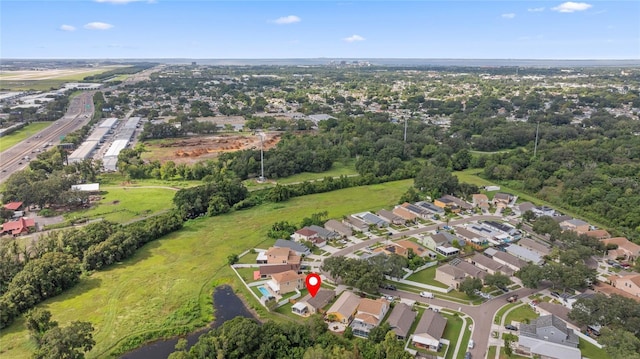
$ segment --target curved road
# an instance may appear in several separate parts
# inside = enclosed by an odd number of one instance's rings
[[[503,306],[509,303],[505,300],[510,296],[516,294],[521,298],[525,297],[544,289],[544,287],[537,289],[522,288],[518,290],[503,294],[485,302],[479,305],[467,305],[436,298],[432,299],[421,298],[418,294],[405,291],[393,291],[380,289],[380,293],[396,296],[434,305],[465,313],[473,319],[474,323],[472,337],[475,343],[475,347],[470,350],[473,358],[485,358],[488,350],[488,344],[495,313]],[[375,237],[331,254],[331,256],[345,256],[365,247],[372,245],[387,238],[379,237]],[[412,235],[434,230],[444,225],[442,224],[435,224],[424,227],[410,230],[391,235],[389,239],[398,239],[404,236]],[[483,215],[451,221],[447,225],[452,226],[478,220],[502,220],[503,216],[486,215]],[[465,352],[468,348],[459,348]]]
[[[47,128],[6,150],[0,154],[0,183],[5,181],[12,173],[23,169],[28,165],[28,161],[24,159],[27,156],[35,158],[38,149],[50,148],[48,145],[54,146],[60,143],[60,137],[68,134],[80,128],[89,122],[94,113],[93,98],[94,90],[82,93],[71,100],[65,115]]]

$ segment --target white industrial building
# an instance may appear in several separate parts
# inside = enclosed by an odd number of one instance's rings
[[[132,139],[141,119],[140,117],[131,117],[119,130],[119,131],[116,135],[116,140],[111,145],[103,157],[103,166],[106,171],[116,171],[119,152],[126,148]]]
[[[79,162],[92,157],[94,152],[104,140],[107,135],[116,124],[118,119],[116,118],[108,118],[101,123],[98,127],[93,130],[91,134],[68,158],[69,163]]]

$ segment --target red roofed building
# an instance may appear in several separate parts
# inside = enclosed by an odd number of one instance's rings
[[[294,241],[310,241],[315,238],[318,237],[318,233],[306,227],[303,228],[295,232],[291,237]]]
[[[17,211],[22,207],[23,203],[24,202],[11,202],[4,205],[4,208],[8,210]]]
[[[35,227],[35,220],[33,219],[21,217],[17,220],[4,223],[2,226],[2,233],[9,233],[15,236],[24,233],[28,233],[30,228]]]

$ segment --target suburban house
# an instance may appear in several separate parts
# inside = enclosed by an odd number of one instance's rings
[[[640,257],[640,246],[634,243],[623,237],[615,237],[602,240],[605,245],[616,245],[618,246],[617,250],[608,250],[608,256],[612,259],[623,258],[628,261],[633,261]]]
[[[487,212],[490,208],[489,201],[488,197],[484,194],[473,194],[472,197],[472,206],[480,208],[483,212]]]
[[[298,242],[303,241],[310,241],[314,238],[318,237],[318,233],[306,227],[305,227],[296,231],[291,235],[291,239]]]
[[[518,271],[529,264],[525,261],[508,253],[497,250],[494,248],[489,248],[485,250],[484,254],[488,256],[497,262],[505,265],[515,271]]]
[[[465,240],[466,244],[472,245],[475,249],[480,249],[488,243],[486,238],[474,232],[468,230],[462,227],[455,227],[455,230],[458,237]]]
[[[274,247],[283,248],[287,248],[292,250],[299,256],[305,256],[310,254],[311,253],[309,248],[299,243],[290,240],[280,239],[279,239],[275,241]]]
[[[382,209],[377,212],[376,215],[389,223],[397,225],[404,225],[406,222],[403,218],[395,214],[391,211],[383,209]]]
[[[329,220],[324,224],[324,228],[330,231],[337,233],[343,237],[347,237],[353,235],[353,231],[351,228],[344,224],[336,220],[332,219],[330,220]]]
[[[272,279],[267,282],[267,284],[274,293],[281,295],[305,288],[305,276],[296,272],[297,271],[290,270],[284,272],[278,273],[271,275]]]
[[[416,243],[412,241],[408,240],[404,239],[406,240],[400,240],[396,242],[395,243],[400,246],[407,249],[407,251],[412,248],[413,253],[418,256],[420,257],[424,257],[429,255],[429,251],[428,251],[423,247]]]
[[[369,332],[381,323],[389,308],[389,302],[385,299],[380,299],[374,300],[366,298],[362,298],[359,303],[356,314],[351,324],[354,335],[365,338],[368,338]]]
[[[347,225],[351,226],[354,230],[359,231],[367,231],[369,227],[367,223],[366,223],[362,220],[351,215],[347,217],[346,222]]]
[[[636,297],[640,297],[640,274],[636,273],[625,275],[613,275],[608,277],[609,280],[614,287],[619,289]]]
[[[327,317],[334,317],[334,320],[343,324],[349,324],[353,318],[353,317],[360,302],[360,298],[353,293],[349,291],[344,291],[341,295],[327,311]]]
[[[24,202],[12,202],[5,204],[3,207],[8,210],[15,211],[19,211],[22,209],[23,203]]]
[[[444,209],[433,204],[429,202],[423,201],[421,201],[416,203],[416,205],[434,214],[444,214]]]
[[[538,254],[522,246],[514,245],[509,245],[504,247],[506,252],[516,257],[528,262],[538,265],[544,264],[544,259]]]
[[[411,336],[412,344],[417,347],[434,351],[438,351],[441,345],[440,342],[446,326],[447,320],[442,316],[440,314],[430,310],[425,310],[420,320],[417,325],[413,335]]]
[[[300,264],[300,256],[297,255],[296,252],[288,248],[276,247],[270,247],[267,251],[263,252],[259,252],[256,262],[258,264],[287,264],[291,263]]]
[[[379,228],[384,227],[385,227],[390,223],[383,219],[369,212],[363,212],[365,213],[360,213],[355,215],[355,216],[363,221],[367,224],[367,226],[371,225],[375,226]]]
[[[393,243],[386,244],[382,246],[375,249],[374,252],[380,252],[384,253],[388,255],[395,254],[405,257],[409,256],[408,255],[408,251],[407,248],[405,248],[397,244],[392,242]]]
[[[443,209],[448,208],[451,212],[455,213],[459,213],[461,209],[460,208],[455,202],[448,198],[442,197],[440,198],[435,200],[434,202],[435,206],[437,206]]]
[[[609,232],[605,230],[601,229],[597,229],[595,230],[591,230],[583,234],[591,238],[595,238],[599,240],[610,238],[611,238],[611,236]]]
[[[472,264],[481,269],[486,271],[487,273],[492,274],[500,273],[508,276],[512,276],[514,274],[514,270],[510,268],[503,264],[499,263],[492,259],[480,253],[476,253],[471,257],[467,258],[467,261]]]
[[[411,307],[404,303],[397,303],[393,309],[387,320],[387,322],[396,335],[397,338],[402,340],[406,339],[410,329],[417,315],[417,312],[413,311]]]
[[[434,250],[438,253],[446,257],[453,257],[458,255],[460,251],[458,248],[447,246],[439,246]]]
[[[440,200],[445,200],[450,201],[454,203],[454,205],[463,210],[468,210],[472,209],[472,205],[462,199],[459,198],[451,195],[445,195],[440,198]]]
[[[407,222],[415,222],[417,218],[417,215],[405,208],[400,206],[397,206],[392,210],[393,214],[394,214],[402,218]]]
[[[330,301],[335,297],[335,291],[327,289],[320,289],[313,298],[310,294],[309,294],[297,302],[292,308],[292,312],[299,315],[321,313],[323,312],[323,308],[327,306]],[[297,305],[297,309],[293,309]]]
[[[254,279],[266,278],[274,274],[292,270],[299,273],[301,262],[301,257],[296,254],[296,252],[287,248],[272,247],[268,250],[263,252],[259,252],[256,261],[257,264],[262,264],[259,268],[259,270],[254,272]]]
[[[518,348],[526,353],[544,358],[571,359],[582,359],[581,352],[578,348],[579,340],[573,329],[567,328],[566,324],[559,318],[554,315],[548,315],[533,319],[530,324],[520,323],[519,333]]]
[[[429,212],[428,210],[417,205],[411,204],[406,202],[401,205],[402,209],[403,208],[417,216],[419,218],[427,220],[428,219],[432,216],[433,216],[433,213]]]
[[[532,210],[534,214],[538,217],[543,216],[548,216],[552,217],[557,215],[556,210],[552,208],[547,206],[537,206],[532,209]]]
[[[513,198],[511,194],[499,192],[495,194],[493,198],[493,202],[496,207],[505,207],[509,205]]]
[[[481,224],[488,227],[493,230],[500,232],[509,236],[509,240],[517,240],[521,238],[521,232],[517,229],[511,225],[506,223],[493,221],[485,221]]]
[[[518,205],[517,208],[521,215],[528,211],[533,211],[536,206],[533,203],[529,202],[523,202]]]
[[[437,267],[435,274],[435,280],[440,282],[453,288],[458,288],[460,283],[466,278],[466,274],[463,270],[448,264]]]
[[[444,246],[448,244],[449,244],[449,239],[442,233],[438,233],[430,236],[423,236],[420,242],[428,248],[434,250],[439,246]]]
[[[571,220],[567,220],[560,223],[560,227],[564,230],[568,230],[576,232],[580,234],[583,233],[588,232],[590,228],[590,224],[586,222],[579,219],[569,219]]]
[[[467,276],[480,279],[483,281],[487,274],[487,272],[476,266],[468,262],[462,260],[458,258],[454,259],[449,264],[463,271]]]
[[[522,238],[518,243],[518,245],[527,249],[541,256],[548,256],[551,252],[551,248],[544,244],[536,240],[528,238]]]
[[[327,241],[339,238],[340,236],[337,232],[331,231],[319,226],[315,225],[310,225],[312,226],[305,227],[317,233],[317,236],[322,239],[326,241]]]
[[[17,236],[24,233],[29,233],[30,229],[34,228],[36,224],[34,219],[30,218],[21,217],[16,220],[10,221],[2,224],[2,234],[10,234],[14,236]]]

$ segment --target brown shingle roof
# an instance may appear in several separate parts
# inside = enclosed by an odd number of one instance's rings
[[[412,311],[410,306],[404,303],[397,303],[393,309],[387,320],[392,329],[397,335],[402,337],[406,337],[417,315],[417,312]]]

